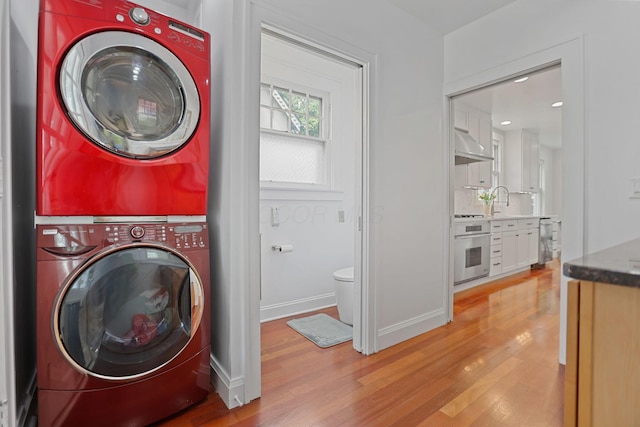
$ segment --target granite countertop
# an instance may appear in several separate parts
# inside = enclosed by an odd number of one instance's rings
[[[635,287],[640,287],[640,239],[636,239],[607,249],[590,254],[563,264],[563,274],[574,279],[614,284]]]

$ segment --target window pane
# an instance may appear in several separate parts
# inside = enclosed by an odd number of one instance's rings
[[[263,105],[267,106],[271,105],[271,91],[270,86],[265,84],[261,84],[260,97],[260,104]]]
[[[291,133],[306,135],[306,116],[303,114],[293,114],[291,118]]]
[[[309,116],[314,117],[321,117],[322,105],[321,99],[316,97],[309,96]]]
[[[270,108],[266,107],[261,107],[260,110],[260,127],[263,128],[267,129],[271,129],[271,112]]]
[[[291,107],[292,111],[306,115],[306,111],[307,107],[306,104],[307,102],[305,94],[296,92],[293,91],[291,101],[292,102]]]
[[[280,131],[288,131],[289,129],[288,121],[288,117],[287,113],[283,112],[284,111],[273,110],[273,114],[272,129]]]
[[[270,181],[317,184],[324,184],[324,142],[318,141],[302,140],[281,135],[261,133],[260,162],[260,181]]]
[[[278,107],[282,109],[289,109],[290,104],[289,99],[289,91],[283,88],[273,87],[273,104],[271,105]]]
[[[310,117],[308,119],[308,135],[311,136],[315,137],[319,137],[321,136],[320,129],[320,122],[321,121],[316,118]]]

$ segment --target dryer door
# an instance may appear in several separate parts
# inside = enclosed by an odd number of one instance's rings
[[[135,378],[154,372],[174,359],[188,344],[200,325],[204,303],[202,282],[190,262],[178,253],[163,246],[135,243],[105,250],[93,257],[73,273],[65,284],[58,298],[53,321],[56,337],[60,350],[72,365],[81,372],[100,378],[119,380]]]
[[[63,60],[59,73],[59,91],[68,115],[73,122],[89,139],[100,147],[121,156],[139,159],[150,159],[160,157],[178,149],[188,141],[197,127],[200,114],[200,101],[196,85],[191,75],[181,61],[170,51],[158,43],[142,35],[118,31],[107,31],[93,34],[82,39],[71,48]]]

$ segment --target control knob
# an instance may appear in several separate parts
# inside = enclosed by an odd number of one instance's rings
[[[145,234],[145,229],[141,226],[133,226],[130,230],[130,235],[135,239],[141,239]]]
[[[132,20],[136,23],[140,25],[145,25],[149,24],[150,20],[149,14],[144,9],[139,7],[135,7],[130,10],[130,16]]]

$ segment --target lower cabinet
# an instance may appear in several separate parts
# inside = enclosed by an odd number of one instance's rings
[[[494,268],[490,273],[491,276],[511,271],[534,264],[538,263],[539,227],[539,218],[531,218],[527,219],[513,219],[491,220],[492,240],[492,266],[495,264],[493,243],[498,234],[501,242],[500,252],[501,256],[500,261],[500,268]]]
[[[637,359],[640,354],[640,289],[633,287],[575,280],[568,282],[567,328],[567,358],[565,370],[565,427],[611,426],[622,427],[640,426],[640,364]]]

